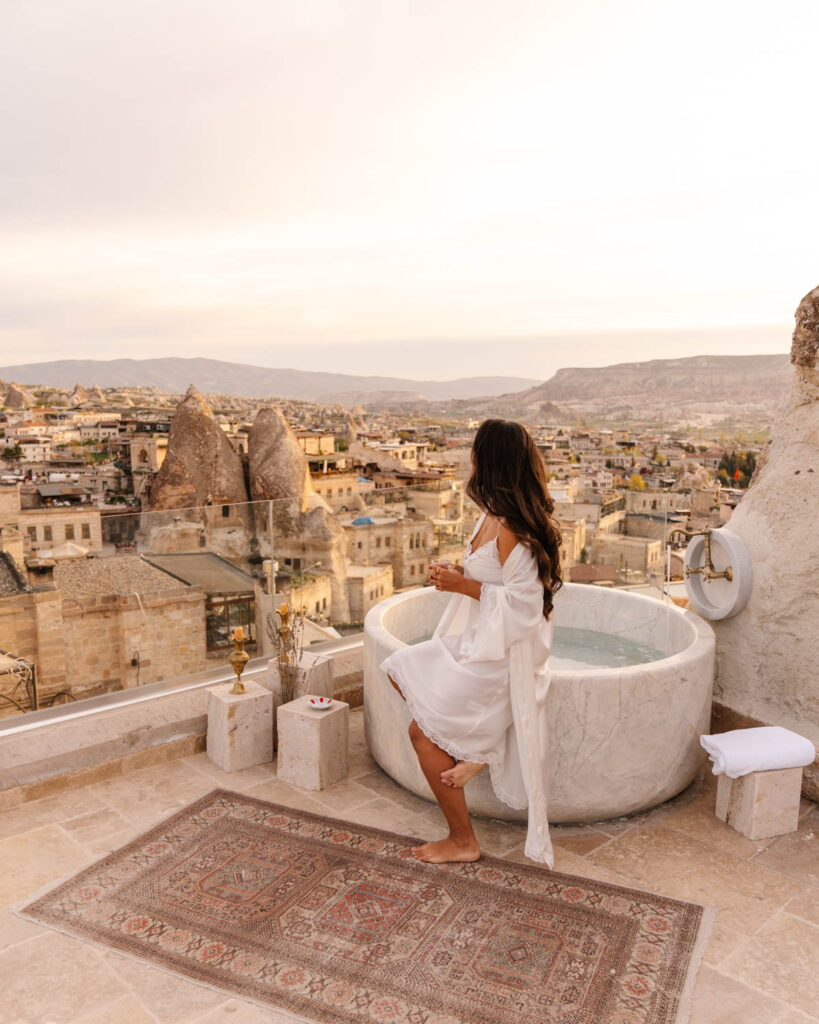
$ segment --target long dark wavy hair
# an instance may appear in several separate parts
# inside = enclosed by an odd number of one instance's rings
[[[548,619],[553,608],[553,596],[563,583],[559,559],[560,531],[553,516],[554,504],[547,487],[547,473],[542,456],[529,432],[517,422],[498,419],[487,419],[480,426],[472,443],[473,469],[466,486],[466,493],[479,506],[495,517],[502,518],[517,537],[535,556],[544,593],[544,616]]]

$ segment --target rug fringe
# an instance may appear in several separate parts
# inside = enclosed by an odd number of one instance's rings
[[[674,1024],[698,1024],[691,1020],[694,990],[707,944],[711,936],[716,919],[722,908],[703,906],[697,937],[689,962],[686,980],[679,1001],[677,1013]]]

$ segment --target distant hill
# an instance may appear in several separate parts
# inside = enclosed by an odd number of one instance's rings
[[[213,392],[254,398],[277,397],[334,403],[340,394],[386,392],[394,398],[396,392],[407,392],[408,401],[466,399],[518,391],[537,382],[531,378],[513,377],[473,377],[444,381],[415,380],[378,376],[366,376],[288,369],[274,369],[201,358],[159,358],[161,359],[64,360],[0,367],[0,379],[20,382],[28,386],[46,385],[71,389],[79,381],[86,387],[151,386],[175,394],[184,393],[191,383],[204,393]]]
[[[514,397],[522,401],[588,402],[617,400],[627,402],[665,401],[674,402],[767,402],[785,390],[794,375],[788,353],[778,354],[746,356],[721,356],[705,355],[682,358],[618,364],[595,368],[567,368],[558,370],[550,379]]]

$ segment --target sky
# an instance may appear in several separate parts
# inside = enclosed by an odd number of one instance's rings
[[[819,34],[819,6],[812,0],[760,4],[723,0],[403,0],[0,0],[0,365],[68,358],[199,356],[263,365],[432,378],[506,373],[541,379],[560,367],[701,354],[788,351],[797,301],[817,283],[817,161],[815,41]]]

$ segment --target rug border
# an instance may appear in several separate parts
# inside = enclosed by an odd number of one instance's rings
[[[231,991],[202,979],[192,977],[128,951],[52,923],[47,923],[27,912],[29,908],[61,888],[120,855],[130,847],[144,842],[155,833],[164,831],[176,821],[184,819],[199,804],[206,805],[218,796],[236,797],[254,804],[309,818],[315,821],[341,825],[346,829],[414,844],[419,838],[282,804],[222,787],[214,788],[165,817],[144,832],[58,880],[47,884],[9,908],[15,916],[74,939],[140,964],[147,969],[157,969],[168,975],[193,983],[225,996],[226,1001],[233,999],[275,1011],[295,1022],[303,1022],[308,1019],[281,1006]],[[678,1005],[673,1024],[690,1024],[694,990],[704,954],[719,908],[678,899],[647,889],[638,889],[585,876],[573,875],[551,869],[536,862],[528,864],[482,853],[481,861],[487,865],[513,869],[535,877],[574,881],[586,887],[591,884],[612,893],[655,896],[679,907],[698,911],[697,935],[687,967],[685,982],[678,997]],[[419,869],[436,871],[441,866],[417,861]],[[474,883],[492,885],[476,879],[469,879]]]
[[[178,819],[182,819],[196,806],[210,801],[216,795],[232,796],[263,806],[269,806],[286,813],[296,813],[317,821],[343,825],[348,830],[362,831],[373,836],[395,838],[414,844],[420,843],[419,837],[404,834],[294,807],[284,804],[221,787],[217,787],[190,802],[135,837],[53,883],[48,883],[34,894],[27,897],[21,902],[10,907],[13,912],[32,920],[21,912],[28,906],[55,891],[61,886],[79,877],[86,871],[104,864],[131,846],[143,842],[160,830],[164,830]],[[704,912],[708,908],[703,904],[671,897],[647,888],[639,889],[580,875],[574,875],[557,871],[537,862],[527,863],[508,860],[482,851],[480,862],[493,866],[502,866],[508,869],[510,865],[530,876],[541,877],[544,873],[550,877],[575,880],[582,884],[591,882],[613,893],[640,893],[655,896],[677,906],[699,909]],[[440,870],[442,865],[429,864],[429,869]],[[419,867],[426,863],[417,861]]]
[[[718,915],[722,908],[699,905],[703,908],[698,926],[697,937],[689,961],[685,983],[680,994],[677,1013],[674,1024],[697,1024],[691,1020],[691,1014],[693,1010],[693,1000],[697,979],[703,963],[704,954]]]

